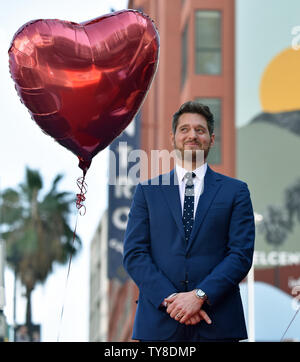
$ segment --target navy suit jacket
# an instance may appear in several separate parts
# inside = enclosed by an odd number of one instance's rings
[[[133,339],[154,340],[167,340],[176,330],[179,323],[170,317],[161,304],[166,297],[176,292],[184,292],[199,288],[205,291],[211,304],[204,303],[204,307],[213,322],[209,326],[204,320],[196,325],[199,338],[216,339],[224,339],[228,338],[247,339],[247,334],[239,288],[240,281],[244,279],[251,267],[253,255],[255,232],[253,209],[247,184],[241,181],[216,173],[208,167],[204,180],[204,190],[199,200],[191,236],[187,245],[185,240],[179,191],[174,170],[157,178],[137,185],[129,215],[124,244],[124,267],[140,290],[133,331]]]

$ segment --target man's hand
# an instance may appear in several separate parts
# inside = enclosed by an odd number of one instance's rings
[[[194,325],[198,323],[202,320],[204,320],[207,324],[211,324],[212,322],[207,313],[202,309],[201,310],[185,322],[185,325]]]
[[[210,319],[205,311],[201,309],[204,302],[202,299],[196,297],[193,290],[189,292],[179,293],[174,296],[169,297],[164,300],[167,304],[167,312],[169,313],[170,317],[174,319],[183,324],[192,325],[199,323],[203,318],[208,324],[212,324]]]

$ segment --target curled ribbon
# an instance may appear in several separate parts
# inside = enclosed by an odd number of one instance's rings
[[[77,186],[79,187],[80,193],[76,194],[76,206],[79,211],[80,215],[82,215],[83,216],[86,212],[86,208],[84,204],[83,204],[86,199],[85,195],[87,192],[87,185],[85,181],[85,176],[84,176],[77,178]]]

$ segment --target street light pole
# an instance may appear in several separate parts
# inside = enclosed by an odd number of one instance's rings
[[[5,242],[0,237],[0,342],[4,342],[6,335],[6,320],[5,316],[3,312],[5,304],[5,298],[4,279],[4,275],[5,255]]]
[[[255,314],[254,299],[255,301],[254,294],[254,266],[253,264],[247,276],[248,296],[248,341],[251,342],[255,342]]]

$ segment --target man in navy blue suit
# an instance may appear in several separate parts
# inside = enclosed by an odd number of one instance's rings
[[[246,276],[252,263],[255,233],[253,210],[249,192],[246,183],[214,172],[206,163],[207,156],[215,138],[213,116],[208,107],[194,101],[183,104],[173,117],[171,140],[177,157],[175,168],[171,172],[137,185],[128,220],[124,243],[124,266],[140,290],[132,338],[142,341],[237,341],[248,338],[239,288],[239,284]]]

